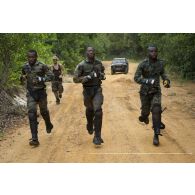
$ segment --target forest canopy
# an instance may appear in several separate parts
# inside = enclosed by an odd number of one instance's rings
[[[145,58],[147,45],[152,44],[157,45],[159,52],[159,57],[166,61],[166,67],[170,73],[178,74],[181,78],[188,79],[194,79],[195,73],[195,34],[187,33],[188,34],[180,33],[171,34],[167,33],[152,33],[148,34],[142,33],[71,33],[38,33],[34,34],[30,33],[0,33],[0,86],[10,86],[19,84],[19,77],[22,65],[26,62],[26,54],[29,49],[33,49],[37,50],[39,56],[39,60],[48,65],[52,63],[52,56],[57,55],[68,73],[72,73],[75,67],[85,56],[85,50],[87,46],[93,46],[96,50],[96,56],[101,60],[110,60],[114,57],[125,57],[129,59],[141,60]]]

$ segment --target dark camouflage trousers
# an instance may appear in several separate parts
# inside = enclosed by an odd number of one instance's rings
[[[61,95],[62,94],[64,89],[63,88],[62,81],[53,81],[52,84],[52,90],[55,96],[57,102],[58,100],[59,102],[59,95]]]
[[[98,86],[99,87],[84,87],[83,94],[84,100],[84,104],[86,108],[90,109],[95,111],[100,110],[103,103],[103,99],[104,99],[102,92],[102,88]]]
[[[48,111],[47,102],[47,96],[45,88],[44,90],[39,90],[39,92],[34,92],[34,94],[29,94],[31,93],[27,92],[27,106],[28,112],[37,112],[37,103],[39,106],[41,114],[42,113],[43,113]]]
[[[32,139],[38,139],[38,129],[37,112],[37,105],[39,105],[40,112],[45,122],[45,124],[50,124],[50,120],[49,111],[47,105],[47,97],[46,90],[44,89],[42,89],[35,92],[27,92],[27,104],[28,114],[30,126],[32,137]]]
[[[141,107],[141,115],[145,117],[149,116],[150,112],[152,109],[154,105],[158,105],[161,106],[161,93],[159,92],[151,94],[149,94],[145,95],[140,93]]]
[[[84,104],[86,108],[86,112],[87,124],[94,127],[95,135],[97,137],[101,137],[102,119],[103,115],[102,108],[103,100],[104,98],[102,92],[102,88],[98,86],[94,86],[96,87],[84,87],[83,94],[84,100]]]
[[[52,84],[52,91],[54,92],[58,91],[59,93],[63,93],[63,89],[64,91],[63,86],[61,81],[53,81]]]

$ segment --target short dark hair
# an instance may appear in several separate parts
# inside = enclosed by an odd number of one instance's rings
[[[155,50],[158,50],[157,46],[154,44],[149,44],[147,48],[148,51],[150,47],[153,47],[157,49]]]
[[[37,51],[32,49],[30,49],[29,51],[28,49],[27,56],[28,54],[29,53],[33,53],[37,56],[38,56]]]
[[[88,48],[92,48],[95,53],[95,48],[91,46],[87,46],[86,50],[87,52]]]

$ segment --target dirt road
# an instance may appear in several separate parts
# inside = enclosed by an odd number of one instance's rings
[[[156,147],[152,145],[153,132],[151,128],[151,117],[149,125],[143,125],[137,120],[140,113],[139,89],[139,85],[132,81],[137,64],[130,62],[130,69],[127,75],[122,74],[110,75],[109,62],[105,62],[107,78],[103,85],[104,100],[103,111],[104,111],[102,135],[105,143],[100,147],[95,147],[92,143],[92,136],[88,135],[86,128],[85,112],[82,99],[82,86],[69,82],[64,83],[64,87],[65,91],[60,105],[55,105],[55,100],[50,87],[48,89],[48,97],[49,107],[54,128],[53,133],[47,136],[42,118],[39,116],[39,132],[40,146],[36,148],[31,148],[28,144],[28,140],[30,136],[28,121],[24,120],[20,127],[12,130],[6,135],[4,140],[0,142],[0,162],[98,162],[191,162],[195,162],[195,84],[190,83],[183,84],[172,82],[172,89],[163,89],[162,94],[163,107],[166,105],[167,109],[163,114],[163,121],[166,125],[166,129],[163,131],[163,135],[160,139],[160,146]]]

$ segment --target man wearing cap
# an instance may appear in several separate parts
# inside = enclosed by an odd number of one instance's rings
[[[52,90],[55,96],[56,100],[56,104],[60,104],[60,98],[62,98],[63,88],[62,82],[63,72],[63,66],[58,63],[58,59],[59,60],[57,56],[53,56],[53,65],[52,63],[51,69],[54,75],[54,80],[52,82]]]
[[[147,124],[149,123],[149,119],[148,117],[150,113],[151,110],[152,114],[152,117],[154,133],[153,144],[157,146],[159,145],[159,135],[161,135],[160,130],[160,129],[165,128],[165,126],[161,121],[161,115],[162,111],[161,106],[161,96],[160,77],[162,78],[164,87],[169,89],[170,85],[170,81],[167,76],[164,69],[164,61],[161,60],[157,58],[158,51],[156,46],[154,45],[149,45],[148,48],[148,58],[139,64],[135,73],[134,80],[139,84],[141,84],[140,92],[141,108],[141,115],[139,118],[140,122],[145,122],[143,123]]]

